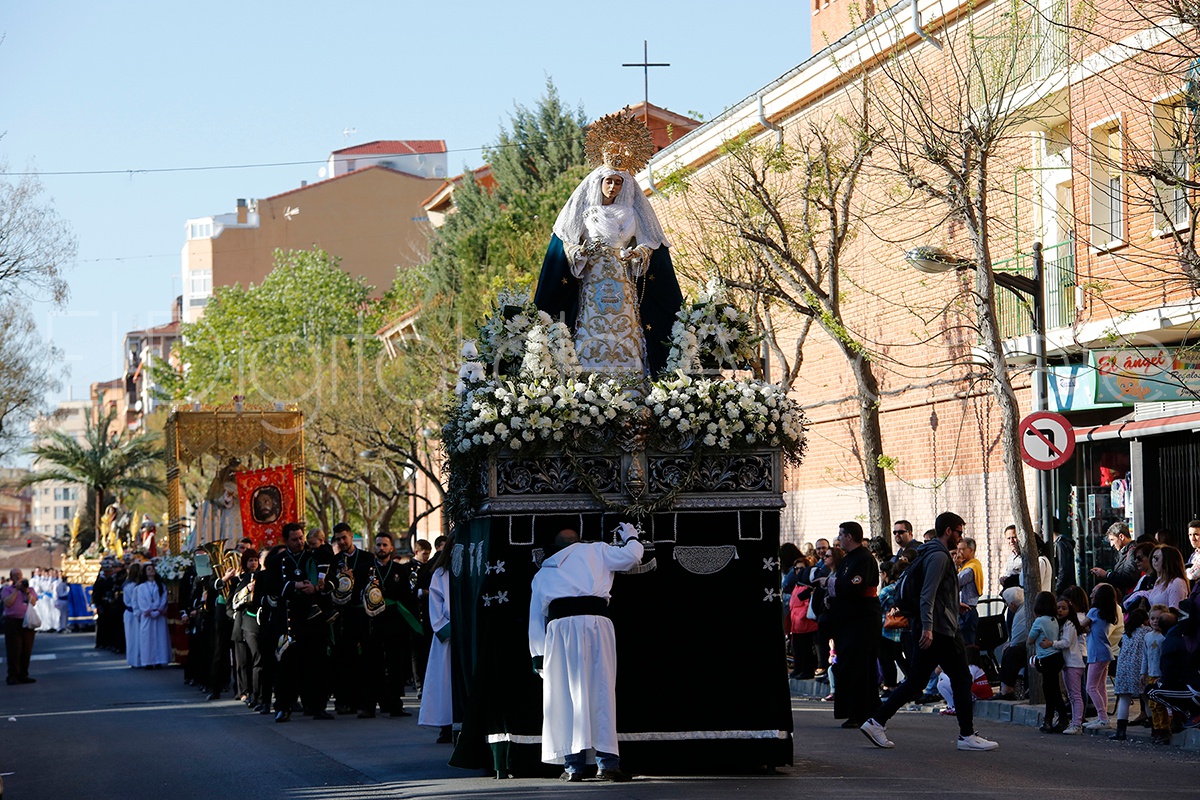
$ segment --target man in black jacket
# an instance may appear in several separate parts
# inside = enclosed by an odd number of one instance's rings
[[[300,694],[308,701],[319,692],[318,682],[324,677],[312,666],[319,661],[311,651],[327,647],[327,635],[322,639],[319,629],[310,624],[310,613],[314,606],[316,566],[311,553],[305,550],[305,533],[302,523],[287,523],[282,532],[287,548],[269,555],[260,580],[264,582],[264,593],[281,603],[286,617],[287,631],[292,640],[279,655],[276,684],[275,721],[279,723],[290,721],[292,708]],[[332,719],[323,707],[318,709],[306,703],[308,711],[317,719]]]
[[[963,536],[965,521],[954,512],[942,512],[935,521],[935,538],[920,547],[918,559],[908,570],[920,570],[911,577],[921,577],[920,611],[912,622],[914,646],[909,659],[912,669],[903,682],[860,728],[871,742],[880,748],[891,748],[895,745],[887,738],[885,725],[901,707],[920,696],[937,666],[948,676],[952,688],[960,731],[957,743],[958,750],[981,751],[997,749],[998,744],[983,738],[973,730],[973,713],[972,678],[967,663],[965,647],[959,631],[959,594],[954,563],[950,554]]]
[[[1118,591],[1119,598],[1133,589],[1141,576],[1141,572],[1134,562],[1133,555],[1133,542],[1128,526],[1124,523],[1119,522],[1111,524],[1106,533],[1108,542],[1118,553],[1116,564],[1110,570],[1100,567],[1091,568],[1091,572],[1094,577],[1112,584]]]
[[[842,727],[857,728],[864,723],[879,702],[877,669],[878,653],[882,630],[882,615],[878,597],[879,569],[877,563],[863,542],[863,530],[857,522],[849,521],[840,524],[837,539],[838,546],[846,553],[835,571],[825,582],[830,601],[831,622],[837,658],[834,668],[836,690],[835,695],[834,718],[845,720]]]
[[[371,575],[375,557],[355,546],[352,527],[341,521],[333,529],[333,538],[337,548],[329,579],[334,585],[333,599],[338,615],[334,623],[334,642],[332,654],[334,682],[335,712],[341,714],[360,712],[360,716],[368,716],[363,698],[364,653],[368,631],[368,618],[363,605],[363,594]]]

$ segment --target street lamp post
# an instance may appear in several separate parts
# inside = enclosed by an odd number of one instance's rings
[[[1041,411],[1048,410],[1048,376],[1045,341],[1046,322],[1044,296],[1044,260],[1042,243],[1033,243],[1033,278],[1017,274],[1001,272],[994,272],[995,283],[1018,295],[1029,298],[1032,309],[1035,364],[1034,395],[1035,410]],[[941,248],[929,246],[921,246],[908,251],[905,256],[907,262],[917,270],[927,274],[939,274],[953,270],[958,271],[977,268],[973,260],[953,254]],[[1053,542],[1050,521],[1053,517],[1048,471],[1037,470],[1037,485],[1038,527],[1044,542]]]

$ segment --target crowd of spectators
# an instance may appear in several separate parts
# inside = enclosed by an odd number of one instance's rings
[[[786,629],[791,662],[790,678],[825,680],[843,727],[860,727],[877,746],[890,747],[885,728],[889,698],[904,681],[933,669],[922,635],[931,629],[943,638],[936,672],[904,691],[917,703],[946,700],[945,714],[962,716],[962,697],[1014,700],[1024,696],[1033,671],[1039,673],[1046,702],[1042,732],[1070,735],[1102,730],[1116,740],[1127,739],[1129,726],[1150,726],[1154,743],[1169,743],[1172,733],[1200,725],[1200,618],[1195,614],[1200,587],[1200,519],[1189,523],[1190,556],[1185,560],[1165,531],[1134,541],[1127,526],[1119,522],[1108,529],[1108,542],[1116,552],[1113,567],[1090,570],[1091,593],[1077,584],[1074,541],[1060,534],[1039,557],[1039,585],[1030,590],[1023,583],[1023,561],[1015,526],[1004,529],[1005,553],[994,600],[985,597],[985,576],[974,539],[952,525],[949,533],[931,528],[918,542],[908,521],[898,520],[893,527],[896,549],[880,536],[863,542],[858,523],[843,523],[834,544],[824,537],[804,545],[784,544],[780,551]],[[918,569],[926,579],[931,542],[940,540],[954,565],[944,571],[953,577],[954,626],[929,616],[936,588],[929,588],[923,613],[898,608],[897,586],[907,570]],[[867,578],[861,567],[844,568],[848,555],[868,552],[878,576]],[[864,710],[883,699],[878,712],[864,721]],[[863,633],[879,639],[868,649],[860,646]],[[1026,590],[1033,591],[1032,614],[1026,618]],[[960,648],[968,665],[965,673],[955,666]],[[956,699],[953,681],[972,688]],[[868,602],[845,590],[862,585]],[[959,749],[991,749],[962,744],[968,726],[963,726]],[[981,618],[979,610],[988,600],[989,616]],[[1053,569],[1047,553],[1053,551],[1058,569]],[[1135,703],[1142,713],[1130,719]]]

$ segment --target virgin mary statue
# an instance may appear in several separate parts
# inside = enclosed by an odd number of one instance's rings
[[[535,300],[537,307],[572,327],[579,360],[584,371],[638,376],[657,373],[665,364],[668,350],[666,341],[683,298],[672,266],[667,241],[651,205],[638,186],[633,174],[644,166],[653,150],[649,132],[641,122],[620,113],[601,118],[588,129],[587,152],[593,162],[602,162],[578,186],[558,216],[540,274]]]

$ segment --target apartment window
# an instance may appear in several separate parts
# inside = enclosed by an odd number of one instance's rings
[[[211,295],[212,289],[212,269],[189,270],[189,294],[193,297]]]
[[[213,226],[211,222],[203,223],[191,223],[188,227],[188,233],[189,239],[194,239],[211,238],[213,231]]]
[[[1103,250],[1121,242],[1124,237],[1124,190],[1122,170],[1122,132],[1118,123],[1094,128],[1092,132],[1091,175],[1091,202],[1092,246]]]
[[[347,162],[347,172],[354,171],[356,168],[356,159],[348,159]]]
[[[1167,101],[1156,103],[1152,106],[1155,155],[1156,165],[1162,175],[1185,180],[1189,177],[1187,152],[1196,145],[1193,135],[1192,114],[1177,97]],[[1188,224],[1190,213],[1187,190],[1172,179],[1155,181],[1155,230],[1168,231]]]

